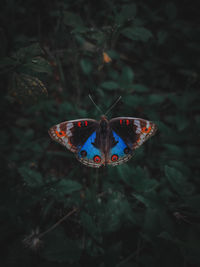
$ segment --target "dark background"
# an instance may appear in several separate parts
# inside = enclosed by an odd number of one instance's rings
[[[179,267],[187,267],[200,266],[200,192],[199,167],[200,163],[199,150],[200,111],[199,98],[200,36],[199,9],[195,1],[118,1],[111,0],[95,2],[78,1],[17,1],[1,1],[0,35],[1,113],[0,149],[1,153],[0,220],[1,266],[52,266],[147,267]],[[134,116],[154,121],[158,126],[158,133],[134,153],[135,157],[125,164],[115,167],[108,167],[97,170],[83,166],[76,160],[74,155],[50,139],[47,132],[50,127],[62,121],[87,117],[96,119],[100,119],[100,114],[88,97],[89,92],[104,112],[121,94],[123,100],[109,113],[109,118],[117,116]],[[103,59],[103,51],[111,58],[110,63]]]

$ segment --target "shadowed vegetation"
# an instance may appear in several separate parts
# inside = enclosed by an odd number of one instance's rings
[[[3,118],[0,131],[1,167],[1,192],[0,196],[1,222],[0,236],[2,253],[1,262],[2,266],[51,266],[143,267],[189,267],[200,266],[200,171],[199,141],[200,121],[199,89],[200,45],[199,10],[191,1],[121,1],[117,0],[93,2],[81,1],[5,1],[0,2],[1,17],[0,33],[1,114]],[[99,119],[101,115],[89,98],[89,93],[104,112],[121,95],[122,99],[107,117],[130,116],[147,119],[155,122],[158,126],[157,134],[135,152],[135,156],[127,163],[116,167],[108,167],[99,169],[87,168],[76,160],[74,155],[50,139],[47,131],[50,127],[63,121],[81,118]]]

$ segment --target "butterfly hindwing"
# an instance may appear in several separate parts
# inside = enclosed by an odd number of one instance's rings
[[[99,168],[101,166],[105,163],[105,160],[104,155],[100,149],[100,148],[95,145],[97,136],[96,131],[92,133],[83,145],[79,150],[77,155],[77,159],[84,164],[88,166],[93,167]]]
[[[116,132],[112,130],[112,138],[114,138],[115,145],[114,146],[110,148],[107,159],[106,163],[109,165],[114,165],[112,166],[118,165],[127,161],[132,157],[132,152],[131,150],[124,141]]]

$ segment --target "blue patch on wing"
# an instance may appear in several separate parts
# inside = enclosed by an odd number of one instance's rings
[[[94,132],[87,140],[81,148],[78,153],[78,155],[81,159],[82,155],[81,157],[81,151],[86,151],[87,153],[87,154],[85,158],[89,159],[93,159],[94,156],[97,155],[101,157],[101,155],[100,150],[95,147],[92,143],[94,143],[96,138],[96,132]]]
[[[127,146],[123,140],[123,139],[118,136],[120,135],[118,135],[113,131],[112,131],[114,139],[116,139],[114,140],[119,142],[111,149],[111,155],[115,154],[119,156],[117,157],[121,157],[125,156],[124,150]]]

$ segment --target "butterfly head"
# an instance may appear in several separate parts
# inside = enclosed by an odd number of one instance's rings
[[[103,121],[109,122],[108,121],[108,120],[106,116],[104,115],[102,115],[101,118],[100,122]]]

